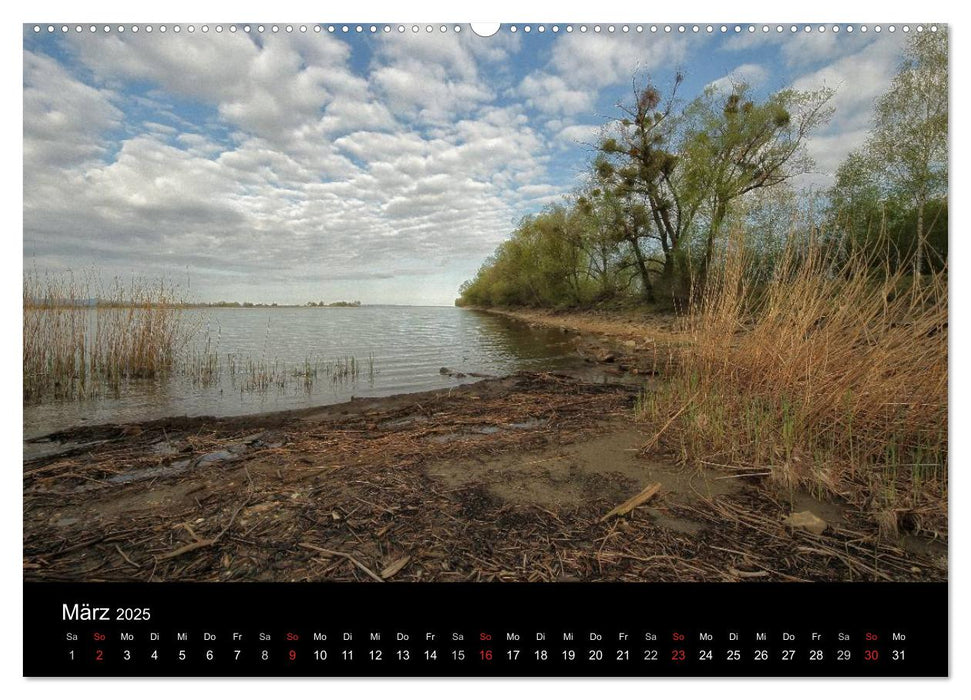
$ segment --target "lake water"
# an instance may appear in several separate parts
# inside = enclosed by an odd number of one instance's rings
[[[365,306],[354,308],[294,308],[196,309],[183,311],[183,319],[195,329],[192,342],[195,351],[205,350],[218,359],[220,371],[208,385],[178,371],[163,380],[129,382],[117,396],[92,397],[82,400],[24,405],[24,439],[79,425],[140,421],[172,416],[224,416],[309,407],[343,402],[355,397],[379,396],[446,388],[478,379],[473,377],[457,378],[440,373],[443,366],[455,372],[503,375],[524,369],[564,368],[576,362],[571,336],[550,328],[535,327],[500,316],[452,307]],[[238,368],[255,365],[268,369],[282,386],[255,389],[247,373]],[[348,359],[354,358],[358,371],[334,381],[333,376]],[[318,369],[311,383],[305,381],[307,364]],[[233,361],[239,373],[231,376]]]

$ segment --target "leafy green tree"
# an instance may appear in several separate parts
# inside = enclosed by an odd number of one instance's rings
[[[637,92],[634,104],[619,106],[625,116],[615,122],[599,145],[600,155],[595,164],[599,179],[622,201],[627,202],[627,224],[633,228],[643,211],[648,225],[653,224],[653,232],[630,230],[628,237],[656,239],[663,257],[662,278],[671,279],[676,271],[685,277],[686,239],[700,215],[707,214],[699,262],[700,274],[692,281],[702,283],[715,246],[715,242],[733,202],[752,191],[774,187],[813,167],[804,147],[807,137],[830,118],[832,90],[805,92],[784,89],[757,103],[746,84],[736,85],[727,97],[711,87],[681,112],[676,110],[678,89],[683,77],[677,74],[669,97],[663,101],[660,92],[652,84]],[[647,265],[639,254],[637,262],[643,271]]]
[[[925,213],[929,200],[946,195],[948,171],[948,41],[946,28],[942,27],[937,32],[925,31],[914,35],[908,46],[905,58],[893,80],[889,91],[877,100],[873,129],[866,148],[879,165],[890,191],[908,194],[916,210],[916,246],[915,267],[925,255],[926,241]]]
[[[814,164],[805,150],[805,142],[809,135],[830,118],[832,110],[828,105],[834,91],[825,89],[809,92],[786,90],[776,92],[760,103],[755,101],[747,84],[736,84],[726,99],[712,87],[688,107],[686,114],[689,121],[682,150],[685,186],[698,193],[707,206],[708,225],[705,231],[699,278],[703,281],[712,259],[716,239],[734,202],[748,193],[781,185],[795,176],[809,171]]]
[[[831,227],[846,234],[849,246],[864,246],[875,264],[895,269],[902,265],[913,265],[915,274],[942,268],[947,256],[948,90],[947,31],[942,27],[936,32],[926,31],[912,36],[903,60],[888,92],[877,100],[872,128],[864,146],[850,154],[837,170],[835,184],[830,191]]]
[[[596,175],[603,189],[622,203],[624,232],[622,237],[629,242],[646,297],[653,300],[653,287],[647,265],[648,257],[641,244],[644,239],[653,238],[660,248],[662,256],[662,278],[670,281],[675,273],[679,250],[700,202],[691,189],[684,187],[678,176],[679,155],[677,151],[677,141],[682,120],[676,110],[678,90],[684,77],[677,73],[667,99],[663,99],[659,90],[652,83],[641,89],[634,88],[635,99],[632,105],[618,105],[624,116],[611,124],[598,146],[599,154],[594,164]]]
[[[633,268],[638,279],[644,299],[649,302],[655,302],[655,291],[650,267],[651,259],[645,245],[660,238],[659,230],[655,229],[643,199],[623,172],[614,169],[610,162],[601,156],[594,163],[594,181],[597,185],[577,202],[584,212],[595,217],[604,234],[600,242],[603,259],[602,263],[606,264],[609,258],[605,254],[609,249],[623,246],[627,248],[617,261],[618,268]]]
[[[577,246],[584,252],[587,260],[586,276],[594,287],[594,297],[598,300],[605,300],[616,296],[620,290],[618,272],[621,256],[615,227],[616,215],[615,208],[616,202],[604,196],[602,191],[593,186],[589,186],[575,195],[569,212],[570,228],[574,233]]]
[[[589,262],[583,244],[582,219],[575,215],[573,209],[561,204],[555,204],[536,215],[524,217],[510,239],[501,244],[494,255],[482,266],[474,279],[461,287],[461,304],[491,306],[576,306],[587,302],[592,296],[592,282],[588,274]]]

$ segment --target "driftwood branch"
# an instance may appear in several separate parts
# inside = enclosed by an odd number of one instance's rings
[[[301,542],[299,546],[326,554],[333,556],[338,556],[347,559],[373,579],[378,582],[385,582],[382,578],[350,554],[332,550],[325,549],[309,543]]]
[[[195,550],[210,546],[219,541],[232,525],[238,514],[245,504],[238,506],[226,526],[214,537],[209,539],[200,539],[194,532],[191,527],[187,525],[186,528],[197,540],[166,554],[156,557],[157,561],[162,561],[174,558]]]
[[[630,512],[655,496],[659,491],[661,487],[661,483],[653,483],[648,486],[639,493],[621,504],[617,506],[601,518],[600,522],[603,522],[613,517],[621,516]]]

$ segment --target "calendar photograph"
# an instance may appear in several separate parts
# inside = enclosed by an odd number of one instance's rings
[[[363,583],[494,584],[656,584],[941,583],[948,579],[948,29],[946,24],[435,24],[116,23],[23,25],[23,579],[26,584]]]

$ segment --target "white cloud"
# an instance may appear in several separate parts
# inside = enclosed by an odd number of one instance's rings
[[[157,83],[170,92],[203,100],[226,98],[235,94],[246,75],[247,68],[259,53],[259,49],[247,35],[225,33],[217,35],[189,34],[111,34],[106,36],[84,34],[69,35],[72,47],[84,65],[91,70],[96,80],[122,85],[125,80],[149,80]]]
[[[764,66],[753,63],[747,63],[741,65],[730,71],[727,75],[709,83],[707,87],[712,88],[721,92],[730,92],[734,86],[743,83],[748,85],[753,88],[757,89],[765,83],[769,76],[769,72]]]
[[[852,50],[852,42],[834,32],[800,32],[786,38],[779,45],[783,57],[788,66],[807,66],[824,61],[832,61],[848,50]]]
[[[443,124],[454,120],[456,116],[468,115],[495,97],[495,93],[481,76],[476,55],[480,54],[495,60],[506,54],[503,48],[486,52],[480,47],[479,39],[470,33],[463,34],[449,33],[432,35],[405,33],[380,38],[370,76],[370,81],[376,93],[383,98],[391,111],[424,124]]]
[[[857,52],[844,56],[817,70],[799,77],[792,84],[797,90],[811,90],[826,87],[836,90],[831,104],[835,109],[834,115],[827,128],[809,140],[807,147],[817,164],[817,183],[830,184],[836,169],[849,152],[863,143],[872,120],[874,101],[888,90],[901,58],[906,38],[887,34],[865,45]]]
[[[422,122],[445,123],[456,114],[468,114],[492,98],[492,93],[485,87],[475,82],[455,81],[451,80],[447,69],[443,66],[411,61],[406,61],[380,68],[372,73],[372,79],[376,90],[383,95],[392,111]]]
[[[554,45],[551,65],[559,75],[585,86],[603,86],[630,81],[636,73],[649,72],[663,65],[676,65],[683,60],[694,41],[692,37],[635,33],[624,35],[570,35],[563,38]]]
[[[71,39],[82,63],[91,70],[96,79],[110,85],[121,85],[130,80],[147,81],[157,85],[165,93],[215,106],[220,116],[239,129],[282,145],[297,139],[306,128],[323,119],[322,130],[335,131],[346,125],[348,115],[357,116],[363,112],[357,105],[368,103],[367,82],[351,72],[347,64],[351,52],[346,44],[328,35],[267,35],[260,46],[248,35],[239,32],[204,35],[128,35],[90,36],[84,33]],[[389,120],[378,110],[371,110],[372,124]]]
[[[268,36],[263,47],[239,36],[195,45],[181,37],[171,45],[112,37],[102,54],[93,43],[78,39],[78,56],[99,82],[122,92],[131,80],[158,85],[147,94],[124,95],[129,107],[157,116],[129,124],[113,158],[101,160],[106,130],[120,126],[122,114],[109,103],[117,93],[72,81],[52,58],[40,57],[31,71],[49,82],[39,87],[76,102],[68,119],[84,132],[66,135],[75,145],[89,143],[83,160],[40,169],[24,195],[24,251],[38,264],[56,267],[85,260],[116,272],[172,273],[187,266],[196,272],[195,289],[259,279],[260,285],[317,285],[331,281],[422,274],[455,260],[479,261],[507,234],[520,208],[551,192],[545,181],[545,143],[517,106],[491,105],[494,92],[480,75],[479,62],[498,61],[517,46],[507,41],[498,53],[469,41],[390,38],[375,57],[372,73],[357,76],[347,67],[349,53]],[[184,121],[172,98],[203,102],[222,126]],[[38,131],[65,109],[47,98],[30,99]],[[418,120],[422,128],[402,125],[401,117]],[[455,291],[450,287],[439,301],[450,301]],[[317,36],[325,47],[333,40]]]
[[[566,114],[570,115],[591,111],[597,95],[594,91],[577,87],[560,76],[546,73],[531,75],[525,77],[520,85],[519,94],[523,96],[529,105],[543,112],[553,114]]]
[[[176,140],[185,147],[185,150],[192,155],[207,156],[213,155],[222,151],[222,147],[199,134],[195,133],[181,133],[176,136]]]
[[[123,115],[111,102],[113,95],[111,91],[92,87],[77,80],[52,58],[29,51],[24,51],[24,167],[25,179],[30,179],[38,171],[47,167],[55,168],[96,158],[106,151],[103,134],[108,130],[119,126]]]
[[[61,60],[33,51],[24,53],[24,252],[42,266],[60,267],[88,262],[118,272],[170,273],[190,268],[195,290],[215,298],[232,296],[230,289],[317,289],[331,281],[378,291],[378,280],[395,278],[449,280],[437,301],[450,302],[457,286],[508,233],[522,214],[560,198],[584,164],[567,160],[568,150],[595,141],[601,128],[594,110],[606,100],[630,96],[630,79],[677,68],[705,36],[560,34],[545,55],[516,56],[531,37],[507,34],[486,40],[467,33],[408,34],[373,37],[370,54],[353,53],[349,44],[327,34],[250,36],[241,34],[68,36]],[[827,173],[865,134],[873,98],[887,87],[899,55],[899,43],[881,37],[800,76],[795,87],[839,86],[837,121],[809,145]],[[754,83],[766,81],[769,60],[760,55],[738,65],[730,75]],[[303,291],[276,297],[278,301],[302,301]],[[655,76],[664,86],[667,72]]]
[[[603,88],[629,82],[663,66],[676,66],[683,61],[692,47],[703,38],[693,37],[634,33],[618,35],[576,34],[560,36],[553,47],[548,65],[544,69],[523,78],[516,93],[531,106],[549,115],[571,115],[591,111]]]
[[[565,144],[575,145],[578,144],[583,145],[595,143],[603,130],[603,126],[598,124],[578,124],[564,127],[557,133],[556,138]]]

